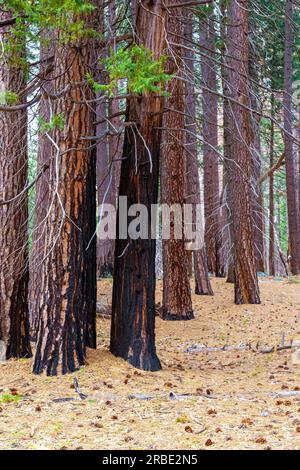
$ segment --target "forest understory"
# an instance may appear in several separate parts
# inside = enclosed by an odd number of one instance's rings
[[[76,373],[57,377],[31,376],[32,360],[11,360],[0,365],[0,449],[54,449],[58,450],[93,449],[201,449],[205,450],[228,449],[296,449],[300,451],[300,358],[296,348],[266,353],[265,349],[300,342],[300,278],[294,277],[289,279],[260,277],[259,281],[262,297],[262,305],[234,305],[232,295],[232,286],[221,279],[212,279],[215,297],[193,296],[195,320],[189,321],[166,322],[156,317],[156,342],[163,369],[157,373],[140,371],[108,353],[110,320],[106,315],[99,314],[97,324],[98,350],[88,350],[88,364]],[[98,306],[103,313],[108,311],[111,297],[112,279],[98,281]],[[83,397],[79,396],[74,387],[74,378],[77,378]],[[162,285],[159,281],[157,288],[157,302],[161,299]]]

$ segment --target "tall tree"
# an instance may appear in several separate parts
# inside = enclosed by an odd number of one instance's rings
[[[158,191],[158,176],[163,106],[163,99],[155,92],[146,92],[130,97],[127,102],[126,122],[119,194],[127,198],[128,207],[134,204],[144,204],[148,211],[148,236],[144,238],[132,239],[126,229],[127,235],[123,238],[119,236],[120,223],[119,218],[123,216],[122,209],[118,208],[117,238],[115,246],[115,256],[112,313],[111,338],[110,349],[113,354],[126,360],[133,365],[141,369],[155,371],[161,368],[160,362],[156,354],[154,329],[155,321],[155,240],[151,238],[151,205],[157,203]],[[146,48],[151,51],[154,60],[158,60],[162,55],[165,45],[165,25],[166,11],[161,0],[143,0],[136,4],[134,30],[134,37],[138,46]],[[132,219],[126,216],[128,227]]]
[[[274,277],[276,273],[275,254],[275,221],[274,186],[274,175],[275,174],[271,173],[269,181],[269,275]],[[274,161],[274,123],[272,119],[271,123],[270,142],[270,168],[272,168]],[[274,95],[272,92],[271,101],[271,112],[272,118],[274,115]]]
[[[58,34],[54,60],[54,80],[53,85],[55,98],[52,103],[52,117],[53,129],[46,133],[52,145],[49,173],[49,185],[51,189],[49,208],[45,229],[45,254],[41,264],[41,288],[34,304],[39,316],[38,335],[33,369],[35,373],[45,372],[49,375],[72,372],[85,362],[86,346],[95,347],[96,265],[95,240],[93,236],[96,228],[95,153],[90,141],[82,138],[94,135],[95,112],[91,104],[94,98],[94,91],[85,78],[93,73],[96,60],[96,39],[88,31],[98,30],[98,12],[96,8],[89,16],[75,14],[73,20],[79,25],[85,22],[87,34],[82,30],[75,41],[72,37],[62,41]]]
[[[251,303],[256,304],[260,302],[259,292],[254,249],[254,237],[252,219],[252,199],[251,176],[252,164],[250,147],[253,139],[249,108],[250,103],[249,92],[249,73],[248,69],[249,59],[249,41],[248,0],[231,0],[229,10],[230,26],[228,27],[229,49],[228,53],[230,68],[229,74],[230,78],[230,92],[232,115],[232,142],[231,146],[233,163],[231,167],[232,173],[230,190],[232,205],[232,220],[234,243],[235,296],[236,304]]]
[[[28,161],[27,156],[27,118],[25,84],[25,69],[20,66],[24,59],[24,43],[18,51],[17,56],[5,56],[2,52],[0,71],[1,100],[3,104],[0,114],[0,251],[0,340],[4,342],[6,358],[17,357],[31,357],[31,351],[29,339],[29,321],[27,296],[28,292],[28,201],[26,187],[28,183],[27,178]],[[2,47],[12,40],[11,32],[9,24],[0,28],[0,40]],[[0,21],[9,23],[13,15],[1,8],[0,13]],[[5,104],[12,104],[11,101],[16,101],[15,106],[8,111]]]
[[[293,60],[293,0],[286,0],[285,17],[285,43],[284,66],[284,96],[283,100],[284,112],[284,128],[285,132],[284,137],[286,172],[287,200],[288,214],[289,247],[291,272],[295,275],[300,274],[300,228],[299,215],[297,210],[296,189],[295,166],[293,150],[293,132],[292,91],[292,74],[293,70],[292,66]]]
[[[184,138],[185,118],[183,69],[183,50],[180,44],[180,39],[183,35],[183,26],[182,22],[183,14],[182,7],[175,7],[177,0],[172,7],[172,12],[168,20],[168,30],[170,45],[169,58],[167,68],[169,73],[177,76],[168,83],[167,90],[169,96],[166,102],[167,111],[164,115],[163,123],[164,131],[163,146],[161,164],[161,175],[162,203],[167,204],[169,208],[176,205],[183,210],[185,199],[185,179],[186,167],[185,163]],[[162,315],[163,320],[188,320],[194,318],[189,281],[187,257],[183,229],[183,224],[181,229],[182,239],[175,239],[175,227],[177,223],[174,213],[171,213],[171,228],[170,239],[163,241],[163,266],[164,270]]]
[[[184,33],[186,49],[184,54],[185,72],[186,77],[185,86],[185,138],[186,160],[186,190],[187,194],[185,200],[186,204],[193,204],[193,230],[195,233],[196,225],[196,211],[201,202],[200,186],[198,162],[197,136],[196,113],[195,88],[195,69],[194,65],[195,55],[192,49],[193,39],[193,14],[192,10],[187,10],[184,28]],[[211,285],[208,274],[207,259],[205,244],[202,248],[193,251],[193,259],[195,283],[195,293],[198,295],[213,295],[213,291]]]
[[[204,174],[204,199],[205,221],[205,243],[207,248],[208,262],[208,269],[218,277],[223,277],[224,273],[224,269],[221,263],[222,257],[221,258],[220,201],[219,173],[218,136],[218,97],[216,93],[217,89],[217,79],[215,57],[216,42],[215,23],[215,18],[210,5],[207,13],[200,22],[200,42],[202,49],[201,67],[202,73],[202,82],[203,86],[202,95],[203,129],[203,152]]]

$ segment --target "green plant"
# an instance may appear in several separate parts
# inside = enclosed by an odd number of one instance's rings
[[[17,394],[15,395],[14,395],[7,393],[0,396],[0,403],[6,404],[12,402],[17,403],[22,399],[22,395]]]
[[[39,120],[40,129],[42,133],[48,132],[53,130],[56,129],[63,130],[64,128],[65,122],[65,118],[63,114],[58,114],[52,116],[49,122],[48,122],[41,118]]]
[[[119,48],[116,52],[111,51],[110,56],[106,59],[103,62],[109,78],[109,84],[97,84],[89,74],[87,78],[89,84],[93,87],[95,91],[106,91],[111,96],[113,96],[113,92],[118,86],[119,81],[123,79],[127,80],[127,87],[129,92],[135,94],[139,95],[151,92],[163,94],[163,85],[173,77],[169,74],[165,73],[164,69],[167,57],[162,55],[158,60],[155,60],[151,51],[143,46],[135,45],[128,48]]]

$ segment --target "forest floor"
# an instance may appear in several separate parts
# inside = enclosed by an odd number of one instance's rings
[[[114,357],[108,352],[110,319],[98,319],[98,351],[88,351],[88,364],[75,374],[53,378],[31,375],[31,360],[11,361],[0,365],[0,449],[214,449],[300,449],[300,357],[291,350],[264,353],[256,351],[282,343],[282,338],[285,334],[284,345],[292,339],[300,341],[300,280],[269,279],[260,277],[262,304],[257,306],[235,306],[233,302],[233,287],[222,280],[212,279],[215,297],[193,296],[196,319],[188,322],[164,322],[157,317],[157,349],[163,368],[161,372],[149,373],[135,370],[128,363]],[[111,280],[99,281],[99,302],[105,307],[109,302],[112,284]],[[78,379],[82,392],[89,396],[82,401],[74,390],[73,377]],[[219,348],[228,345],[228,350],[212,350],[205,348]],[[68,397],[74,400],[63,402],[55,400]],[[159,300],[162,288],[159,282],[157,295]]]

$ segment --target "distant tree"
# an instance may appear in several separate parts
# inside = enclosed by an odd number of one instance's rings
[[[284,64],[284,96],[283,100],[284,128],[285,132],[284,137],[286,172],[287,206],[288,210],[289,249],[290,259],[290,266],[292,274],[296,275],[300,273],[300,229],[299,214],[297,208],[296,188],[295,165],[293,147],[293,121],[292,98],[293,63],[292,59],[293,49],[293,0],[286,0],[285,17],[285,41]]]
[[[169,83],[167,87],[168,97],[166,101],[167,111],[164,115],[163,122],[164,131],[161,164],[161,185],[162,203],[167,204],[170,208],[176,204],[183,209],[185,200],[185,175],[186,171],[184,143],[185,113],[184,95],[185,91],[183,76],[183,50],[180,44],[180,39],[183,35],[183,28],[182,19],[184,15],[182,7],[173,8],[178,1],[175,1],[168,22],[168,30],[170,45],[169,57],[167,68],[169,73],[176,75]],[[174,234],[176,222],[171,212],[171,228],[170,239],[163,241],[163,290],[162,319],[167,320],[189,320],[194,318],[189,280],[188,261],[185,245],[184,233],[182,224],[182,239],[176,239]]]
[[[185,75],[185,121],[186,169],[186,193],[185,202],[188,204],[193,204],[193,221],[194,223],[193,232],[196,228],[196,207],[200,205],[201,201],[199,173],[198,160],[197,129],[196,121],[195,80],[195,65],[194,67],[195,54],[192,49],[193,37],[193,12],[189,9],[186,14],[184,29],[185,44],[187,48],[184,53]],[[213,291],[210,282],[208,273],[206,247],[204,246],[200,249],[192,251],[195,282],[195,293],[198,295],[213,295]]]

